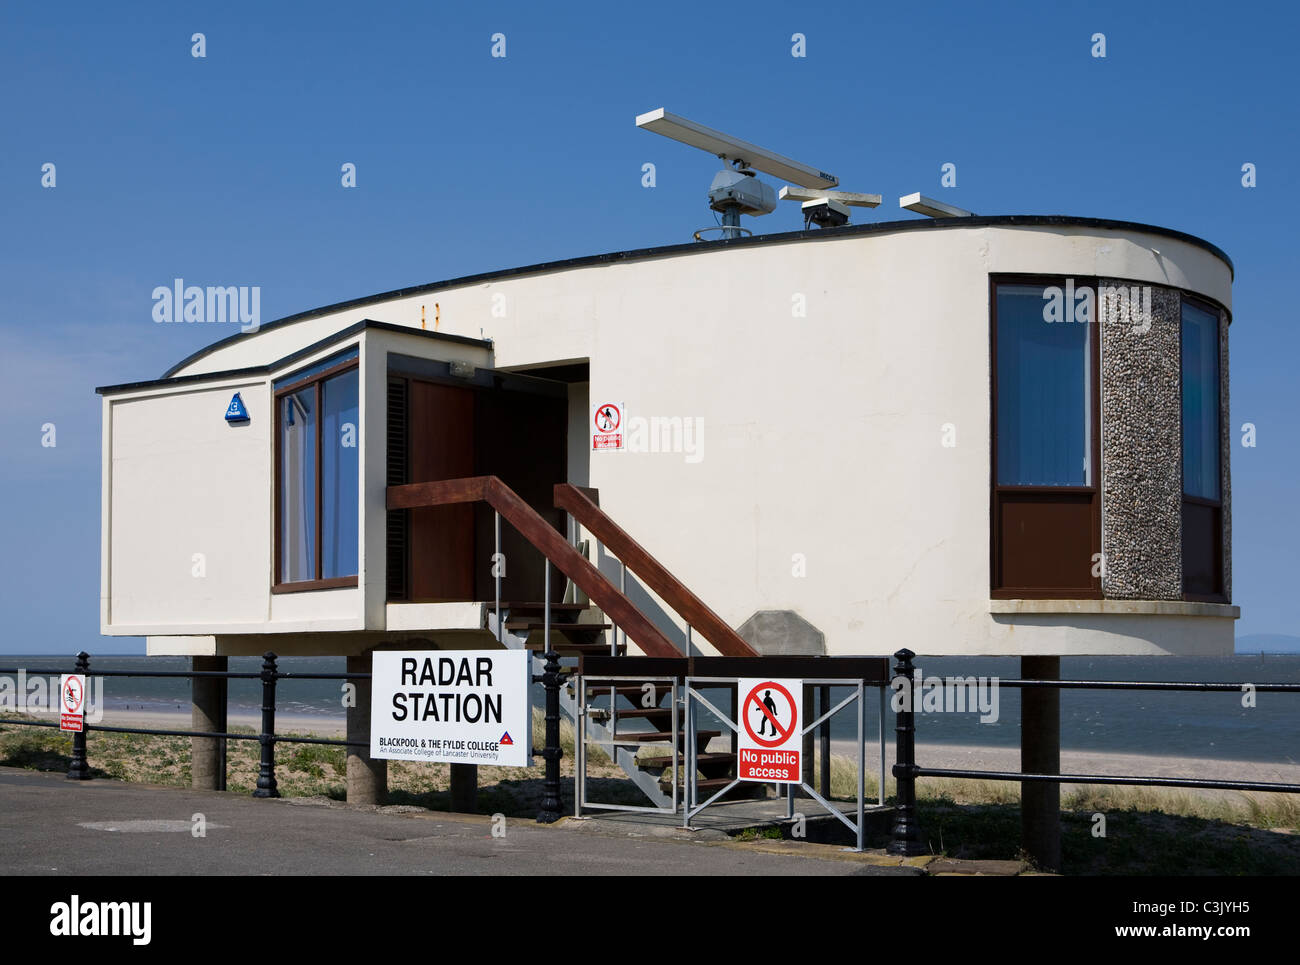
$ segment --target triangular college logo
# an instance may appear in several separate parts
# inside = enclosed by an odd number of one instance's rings
[[[247,421],[249,417],[247,410],[239,393],[237,391],[232,398],[225,414],[225,418],[227,422]]]
[[[502,736],[498,743],[504,746],[512,746],[514,742],[507,731]]]

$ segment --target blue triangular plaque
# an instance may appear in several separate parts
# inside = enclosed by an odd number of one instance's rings
[[[250,417],[239,393],[236,392],[230,402],[225,414],[225,420],[229,422],[237,422],[248,421]]]

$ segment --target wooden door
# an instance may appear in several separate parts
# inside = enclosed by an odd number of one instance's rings
[[[474,476],[475,405],[471,389],[411,380],[409,391],[409,481],[414,483]],[[409,600],[423,602],[474,600],[474,507],[470,504],[413,509],[410,514],[409,561]]]

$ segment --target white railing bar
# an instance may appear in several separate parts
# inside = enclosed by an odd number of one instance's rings
[[[726,724],[731,730],[739,732],[739,727],[735,722],[731,721],[730,717],[717,709],[714,705],[692,688],[690,688],[691,694],[717,716],[721,719],[722,723]]]
[[[802,728],[801,735],[806,734],[825,720],[827,720],[848,704],[858,699],[857,693],[851,694],[830,710],[823,714],[811,723]]]

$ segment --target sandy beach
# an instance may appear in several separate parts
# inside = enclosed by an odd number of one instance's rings
[[[1300,784],[1300,764],[1210,759],[1177,756],[1061,750],[1062,773],[1176,777]],[[917,761],[923,766],[939,768],[965,768],[981,770],[1018,771],[1020,764],[1018,747],[917,744]],[[107,710],[102,725],[181,730],[190,728],[189,712]],[[342,738],[346,732],[343,718],[279,713],[276,718],[277,733],[310,733],[321,737]],[[260,728],[260,713],[250,711],[230,713],[229,725]],[[854,741],[834,740],[831,753],[851,760],[855,753]],[[869,741],[866,748],[867,773],[875,773],[878,767],[878,744]],[[894,758],[893,740],[886,742],[886,767],[892,765]],[[721,750],[726,741],[719,741],[714,749]]]
[[[1130,776],[1142,776],[1300,784],[1300,764],[1210,759],[1174,756],[1063,750],[1061,754],[1061,773]],[[924,767],[1006,771],[1019,771],[1020,753],[1017,747],[917,744],[916,762]],[[852,758],[855,752],[853,741],[832,741],[832,753]],[[878,744],[868,743],[866,751],[868,771],[877,768]],[[894,762],[894,749],[891,742],[886,744],[887,767]]]
[[[99,724],[103,726],[133,727],[153,729],[188,730],[191,726],[191,714],[187,711],[131,710],[118,710],[108,709]],[[330,738],[342,738],[345,732],[345,720],[341,717],[334,718],[315,715],[298,715],[276,712],[276,732],[280,734],[301,733]],[[228,727],[249,727],[259,731],[261,724],[261,714],[256,711],[237,712],[232,710],[228,718]]]

